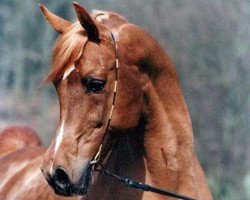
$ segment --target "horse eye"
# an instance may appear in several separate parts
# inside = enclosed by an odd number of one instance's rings
[[[83,79],[83,84],[85,85],[86,91],[87,92],[91,92],[96,93],[101,92],[104,88],[106,81],[101,80],[97,79]]]

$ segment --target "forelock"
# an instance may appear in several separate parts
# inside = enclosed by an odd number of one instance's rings
[[[52,51],[52,68],[51,70],[45,79],[44,82],[54,81],[57,80],[62,77],[65,70],[70,66],[71,66],[80,59],[81,56],[85,45],[88,39],[85,31],[82,27],[78,21],[71,26],[73,27],[69,29],[70,30],[60,35],[55,44]]]

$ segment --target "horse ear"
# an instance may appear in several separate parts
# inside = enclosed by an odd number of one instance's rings
[[[86,31],[89,39],[93,41],[98,43],[100,42],[99,31],[96,25],[85,8],[84,8],[79,4],[75,2],[73,4],[77,14],[78,19],[80,22],[80,23],[82,26]]]
[[[71,26],[71,22],[68,21],[63,19],[49,11],[43,4],[39,4],[39,6],[43,14],[46,19],[50,24],[58,33],[62,33]]]

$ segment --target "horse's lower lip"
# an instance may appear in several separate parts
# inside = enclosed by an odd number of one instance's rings
[[[79,196],[84,195],[88,192],[88,188],[79,188],[75,186],[70,186],[72,187],[69,187],[67,191],[63,190],[62,190],[59,188],[54,188],[54,191],[57,195],[69,197],[75,196]]]
[[[70,188],[69,187],[66,191],[61,189],[57,187],[56,188],[55,186],[54,191],[57,195],[64,196],[68,196],[66,197],[73,196],[73,194]]]

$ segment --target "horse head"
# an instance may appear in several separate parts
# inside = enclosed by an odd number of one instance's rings
[[[68,196],[85,194],[88,190],[88,186],[91,178],[91,163],[101,144],[106,132],[117,132],[117,130],[128,130],[136,127],[143,111],[142,100],[143,102],[143,95],[138,77],[139,77],[139,71],[137,67],[133,67],[129,70],[120,69],[118,89],[119,96],[116,101],[116,105],[114,109],[113,118],[108,130],[106,131],[107,123],[109,119],[113,101],[116,78],[116,68],[118,64],[116,58],[116,47],[115,42],[112,38],[111,31],[107,26],[99,22],[108,17],[112,17],[112,14],[95,13],[96,17],[91,17],[83,7],[76,3],[74,5],[78,18],[77,22],[71,23],[53,14],[44,6],[40,5],[42,12],[51,25],[60,35],[53,50],[52,63],[52,68],[45,81],[52,81],[56,89],[58,95],[60,106],[60,118],[56,136],[47,151],[42,168],[42,170],[48,182],[58,194]],[[124,24],[125,20],[122,17],[117,15],[117,21]]]

